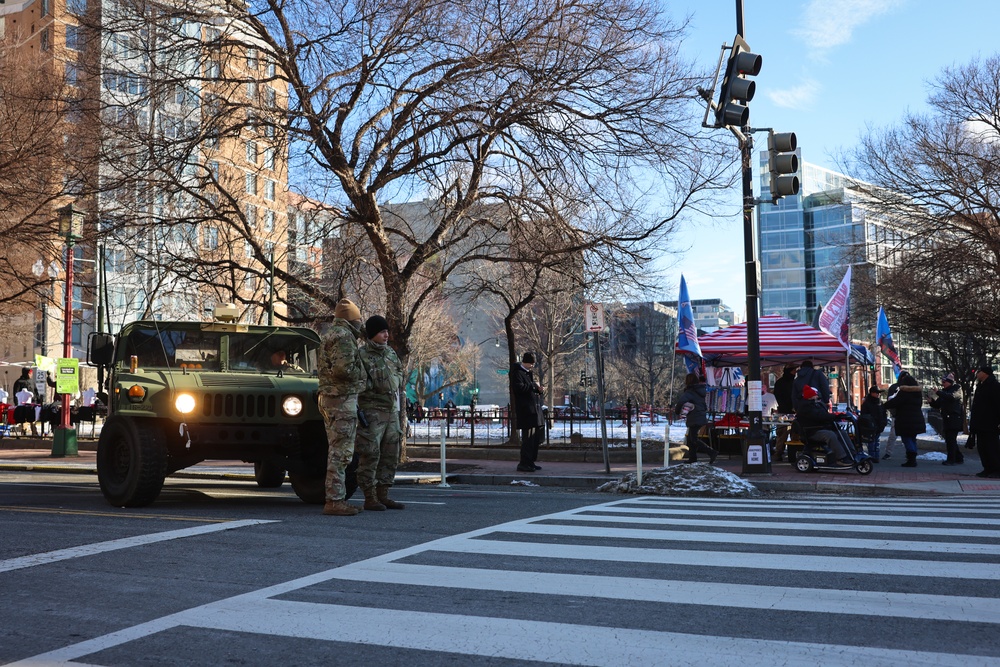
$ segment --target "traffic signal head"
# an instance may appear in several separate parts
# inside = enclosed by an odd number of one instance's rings
[[[734,126],[743,127],[749,123],[749,110],[746,104],[753,98],[755,91],[755,82],[745,77],[759,74],[762,62],[761,56],[750,51],[750,47],[738,34],[734,40],[721,87],[719,101],[716,111],[717,126]]]
[[[796,135],[792,132],[786,133],[778,133],[770,132],[768,138],[768,164],[770,175],[770,190],[772,202],[782,197],[797,194],[799,190],[798,167],[798,158],[795,152],[797,145]]]

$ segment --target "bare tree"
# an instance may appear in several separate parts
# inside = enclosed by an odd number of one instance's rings
[[[936,351],[958,372],[968,366],[971,358],[982,364],[995,358],[1000,327],[1000,293],[995,289],[1000,279],[1000,114],[996,105],[1000,97],[999,56],[945,69],[931,84],[930,111],[925,114],[909,114],[896,126],[870,131],[857,148],[847,169],[871,186],[860,184],[877,214],[906,223],[898,233],[879,239],[878,299],[901,329]]]
[[[151,228],[217,225],[228,247],[206,261],[163,250],[164,242],[140,240],[132,247],[151,247],[147,260],[198,265],[183,277],[193,283],[231,287],[239,274],[274,272],[276,280],[330,309],[339,289],[302,279],[281,255],[280,243],[268,251],[241,201],[244,181],[213,167],[198,151],[217,137],[246,141],[252,134],[288,155],[288,169],[304,193],[336,213],[341,241],[349,239],[380,282],[394,346],[405,361],[421,307],[453,276],[482,261],[507,261],[511,226],[530,218],[569,222],[560,212],[575,206],[572,231],[576,241],[562,250],[579,256],[601,249],[592,266],[632,264],[649,259],[681,214],[728,185],[729,150],[712,133],[700,134],[696,86],[705,77],[678,56],[685,26],[673,24],[651,5],[637,0],[536,0],[531,3],[422,0],[251,2],[172,3],[169,10],[137,2],[129,16],[156,23],[156,37],[139,44],[159,70],[146,92],[145,108],[162,117],[172,108],[167,125],[127,112],[108,114],[116,119],[118,183],[153,184],[179,202],[168,215],[151,204],[138,211]],[[264,77],[216,67],[250,50],[274,65]],[[418,223],[387,212],[386,202],[416,198],[428,201],[428,212]],[[257,85],[276,89],[277,106],[248,105],[242,90]],[[175,108],[179,87],[199,98],[197,125]],[[104,16],[104,26],[124,35],[141,31],[141,25]],[[124,231],[137,217],[124,210],[116,228]],[[225,27],[191,31],[183,20]],[[660,209],[650,210],[645,192],[656,192]],[[234,157],[241,174],[254,169]],[[283,120],[268,119],[277,108]]]

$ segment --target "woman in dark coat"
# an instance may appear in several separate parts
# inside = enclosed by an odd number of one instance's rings
[[[916,467],[917,448],[916,437],[926,431],[926,427],[922,410],[923,401],[920,386],[912,374],[900,375],[898,391],[886,402],[886,409],[895,409],[895,431],[905,446],[907,461],[901,465],[905,467]]]
[[[688,373],[685,379],[685,391],[678,397],[675,407],[675,414],[682,414],[686,411],[686,423],[687,429],[686,440],[688,452],[687,462],[692,463],[697,462],[697,455],[699,450],[710,455],[710,465],[715,463],[718,453],[698,438],[698,434],[702,427],[708,423],[706,398],[707,392],[707,386],[695,373]]]
[[[943,435],[945,441],[947,453],[947,460],[941,463],[945,465],[957,465],[964,462],[964,457],[957,443],[957,437],[964,427],[964,413],[961,388],[955,381],[954,375],[950,373],[942,379],[942,388],[934,392],[934,397],[928,400],[929,405],[940,412],[942,417]]]

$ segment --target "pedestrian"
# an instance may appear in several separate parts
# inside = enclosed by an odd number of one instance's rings
[[[389,325],[384,317],[375,314],[365,322],[366,340],[360,349],[361,359],[367,375],[367,385],[358,398],[358,406],[365,419],[359,426],[356,438],[356,447],[359,454],[357,473],[358,486],[362,489],[365,499],[364,510],[404,509],[405,505],[389,498],[388,493],[394,481],[402,436],[400,425],[399,394],[403,377],[403,368],[397,355],[389,345]]]
[[[942,419],[943,436],[946,444],[947,458],[942,464],[949,466],[957,465],[964,462],[964,457],[957,443],[957,437],[964,427],[962,395],[962,391],[953,374],[949,373],[941,380],[942,388],[935,391],[933,397],[929,399],[929,405],[941,413]]]
[[[783,369],[783,375],[774,382],[773,391],[777,403],[776,412],[782,415],[791,415],[794,411],[792,396],[796,367],[792,365],[786,365]],[[776,429],[775,459],[779,461],[783,461],[790,428],[789,424],[781,424]]]
[[[510,381],[514,402],[515,419],[520,430],[521,443],[520,448],[520,461],[515,470],[522,472],[532,472],[542,469],[536,463],[539,447],[544,434],[544,417],[542,409],[542,396],[544,389],[534,378],[532,373],[535,363],[535,356],[530,352],[525,352],[520,363],[513,364],[510,371]]]
[[[13,383],[12,392],[16,400],[15,405],[28,404],[34,404],[37,398],[35,392],[34,383],[31,377],[31,370],[24,366],[21,370],[21,376]],[[24,398],[21,397],[23,391],[28,392],[28,396]]]
[[[800,404],[804,402],[803,391],[806,386],[810,386],[817,390],[822,404],[829,405],[830,399],[830,389],[828,377],[820,370],[815,368],[811,360],[803,361],[793,382],[792,397],[793,409],[798,412]]]
[[[922,398],[920,385],[914,377],[908,373],[901,373],[898,382],[899,386],[895,395],[889,397],[885,407],[895,410],[895,431],[903,443],[906,453],[906,461],[901,467],[917,467],[916,460],[918,452],[916,436],[927,431],[922,410]]]
[[[881,435],[887,424],[887,413],[880,397],[881,391],[877,385],[872,385],[861,405],[859,425],[862,437],[867,448],[867,453],[874,463],[879,463],[879,446]]]
[[[983,470],[976,475],[980,477],[1000,478],[1000,384],[995,377],[991,366],[981,366],[976,373],[978,384],[972,400],[969,430],[976,438],[976,444],[979,450]]]
[[[886,451],[881,460],[889,459],[891,456],[891,451],[897,439],[895,411],[895,407],[888,407],[888,401],[885,405],[890,419],[888,423],[889,429],[886,444]],[[900,379],[910,375],[907,371],[901,370],[896,382],[889,386],[887,393],[887,397],[891,398],[899,391],[919,391],[919,387],[916,388],[908,384],[900,384]]]
[[[363,335],[360,309],[348,299],[341,299],[334,309],[335,318],[322,342],[319,358],[319,409],[325,422],[328,445],[325,503],[323,513],[327,515],[348,516],[356,515],[361,510],[346,502],[345,472],[353,457],[358,419],[358,394],[366,388],[366,376],[357,341]]]
[[[823,402],[820,394],[816,388],[807,385],[803,390],[803,395],[796,413],[796,420],[805,442],[810,440],[820,443],[837,463],[841,465],[851,465],[855,463],[850,447],[844,441],[845,436],[836,424],[837,417],[829,411],[827,404]]]
[[[683,414],[686,418],[687,434],[686,432],[687,455],[686,463],[696,463],[699,451],[709,454],[710,464],[714,464],[719,452],[706,444],[698,437],[701,429],[708,423],[706,398],[707,392],[707,385],[696,373],[688,373],[685,378],[685,390],[679,395],[674,408],[675,414]]]

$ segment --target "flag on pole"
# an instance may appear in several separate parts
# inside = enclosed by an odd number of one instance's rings
[[[690,373],[699,372],[703,364],[703,356],[697,338],[697,330],[695,325],[692,306],[685,280],[682,274],[680,284],[680,293],[678,301],[678,324],[677,351],[683,354],[685,363]]]
[[[901,370],[900,358],[893,342],[892,336],[884,309],[880,307],[878,312],[876,332],[876,341],[880,348],[883,355],[887,356],[892,361],[894,374],[898,377]]]
[[[849,308],[850,290],[852,270],[849,266],[845,275],[837,289],[823,308],[819,318],[819,329],[839,339],[846,349],[849,349]]]

